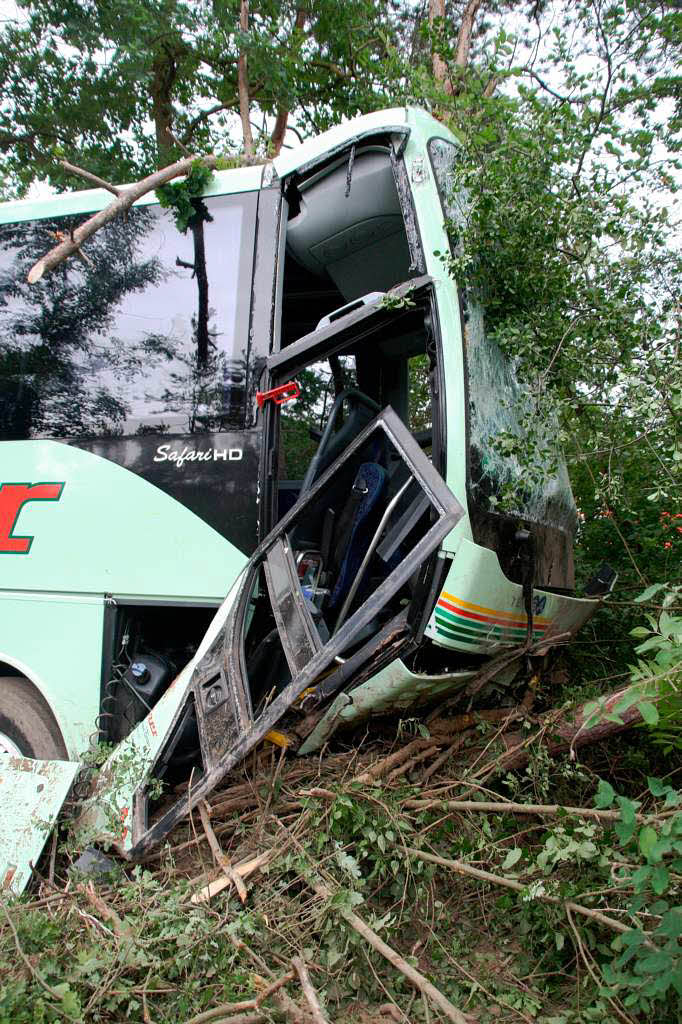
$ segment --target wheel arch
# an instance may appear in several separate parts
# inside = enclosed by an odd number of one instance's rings
[[[0,677],[8,676],[23,679],[26,686],[31,692],[34,698],[42,707],[52,721],[55,732],[55,738],[61,745],[64,758],[68,759],[68,747],[62,726],[46,694],[47,688],[44,683],[30,667],[17,659],[11,657],[0,651]]]

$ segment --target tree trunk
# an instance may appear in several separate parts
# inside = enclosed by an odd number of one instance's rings
[[[254,147],[249,115],[249,91],[247,57],[243,49],[241,49],[238,61],[238,86],[240,117],[242,125],[244,146],[244,152],[247,157],[254,157]],[[242,32],[247,32],[249,11],[248,0],[241,0],[240,17],[240,27]]]
[[[636,703],[619,714],[620,722],[605,719],[622,700],[633,692],[632,687],[626,687],[601,699],[602,711],[596,714],[593,709],[586,711],[592,701],[562,715],[553,710],[540,716],[539,723],[545,730],[537,740],[553,757],[590,744],[598,743],[644,721]],[[484,762],[477,774],[489,776],[488,768],[492,768],[494,774],[504,771],[517,770],[527,764],[535,743],[529,741],[528,735],[518,731],[500,734],[499,741],[507,749],[492,762]],[[471,750],[471,757],[476,760],[480,750]]]
[[[167,50],[163,50],[155,57],[153,65],[153,77],[151,91],[152,103],[157,149],[157,166],[162,168],[173,162],[172,128],[174,115],[171,96],[177,73],[177,68],[174,54]]]
[[[285,135],[288,121],[289,109],[282,105],[277,112],[275,125],[271,136],[272,152],[273,157],[278,156],[281,150]],[[296,16],[292,32],[292,36],[297,31],[301,31],[305,28],[306,12],[303,8],[299,8],[296,13]]]
[[[434,50],[432,54],[432,68],[434,77],[438,83],[444,85],[448,92],[452,92],[452,86],[449,80],[447,65],[440,55]],[[430,0],[429,7],[429,23],[432,28],[436,18],[445,19],[445,0]]]

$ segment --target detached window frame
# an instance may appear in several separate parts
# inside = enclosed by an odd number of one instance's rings
[[[142,857],[168,833],[181,818],[216,786],[222,777],[256,746],[301,696],[339,656],[423,565],[428,570],[443,540],[465,514],[462,507],[395,412],[388,406],[368,425],[281,520],[252,556],[238,585],[238,593],[224,624],[208,652],[196,667],[178,703],[171,725],[150,766],[150,774],[172,754],[174,738],[192,707],[196,713],[204,773],[153,825],[149,826],[147,783],[138,788],[134,796],[132,858]],[[302,594],[289,535],[310,504],[322,496],[331,479],[378,432],[383,433],[422,492],[420,499],[432,509],[430,526],[404,558],[323,644]],[[250,600],[263,566],[273,615],[293,678],[257,718],[253,717],[244,648]],[[426,600],[420,587],[407,608],[401,610],[381,632],[389,629],[406,644],[424,631],[426,607],[434,593]],[[356,670],[377,656],[376,638],[351,657]],[[319,702],[330,697],[328,676]],[[347,681],[341,664],[338,689]]]

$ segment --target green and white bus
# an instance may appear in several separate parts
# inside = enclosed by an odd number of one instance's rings
[[[491,500],[522,472],[513,457],[495,449],[499,431],[519,431],[521,395],[512,368],[485,333],[478,303],[450,277],[438,253],[447,251],[458,149],[456,139],[423,110],[398,108],[358,117],[261,166],[216,172],[185,234],[151,194],[99,231],[75,256],[31,286],[26,273],[39,257],[111,199],[104,190],[0,204],[0,750],[33,758],[76,759],[94,736],[118,743],[132,731],[149,730],[158,776],[176,779],[192,767],[207,779],[227,749],[240,750],[282,721],[290,743],[304,752],[319,747],[337,727],[373,714],[428,703],[465,685],[495,658],[518,649],[538,651],[575,632],[594,610],[599,597],[574,595],[573,550],[576,513],[564,465],[523,489],[514,515],[499,513]],[[162,730],[153,709],[187,684],[194,696],[179,701]],[[212,733],[206,711],[228,707],[231,714]],[[142,810],[138,818],[133,848],[149,824]]]

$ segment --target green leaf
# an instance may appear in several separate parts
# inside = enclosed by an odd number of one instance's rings
[[[662,951],[657,951],[639,960],[636,967],[636,970],[638,974],[657,973],[670,970],[672,963],[671,955]]]
[[[647,601],[662,589],[666,587],[667,583],[656,583],[648,587],[633,600],[638,603]]]
[[[644,826],[639,833],[638,843],[640,851],[644,857],[648,859],[658,840],[658,836],[655,830],[650,826]]]
[[[656,930],[657,935],[662,935],[669,938],[676,939],[682,936],[682,908],[676,907],[669,910],[662,915],[661,923]]]
[[[659,720],[659,715],[657,707],[652,702],[644,701],[638,705],[638,709],[640,712],[645,723],[650,726],[654,726],[658,724]]]
[[[647,777],[647,782],[650,793],[654,796],[660,798],[667,794],[672,788],[670,785],[655,777]]]
[[[669,882],[669,873],[667,868],[663,865],[657,865],[653,871],[651,879],[651,884],[656,895],[661,896],[667,890]]]
[[[503,871],[510,870],[520,859],[522,855],[522,849],[518,848],[512,848],[507,854],[504,861],[501,866]]]
[[[635,830],[635,822],[624,822],[620,821],[615,823],[614,830],[620,841],[621,845],[625,845],[630,841],[634,834]]]
[[[600,779],[594,801],[596,808],[603,809],[607,808],[611,806],[616,796],[615,791],[611,785],[604,780]]]
[[[631,880],[636,892],[637,891],[641,891],[649,880],[653,871],[652,867],[645,865],[636,870],[633,874]]]

